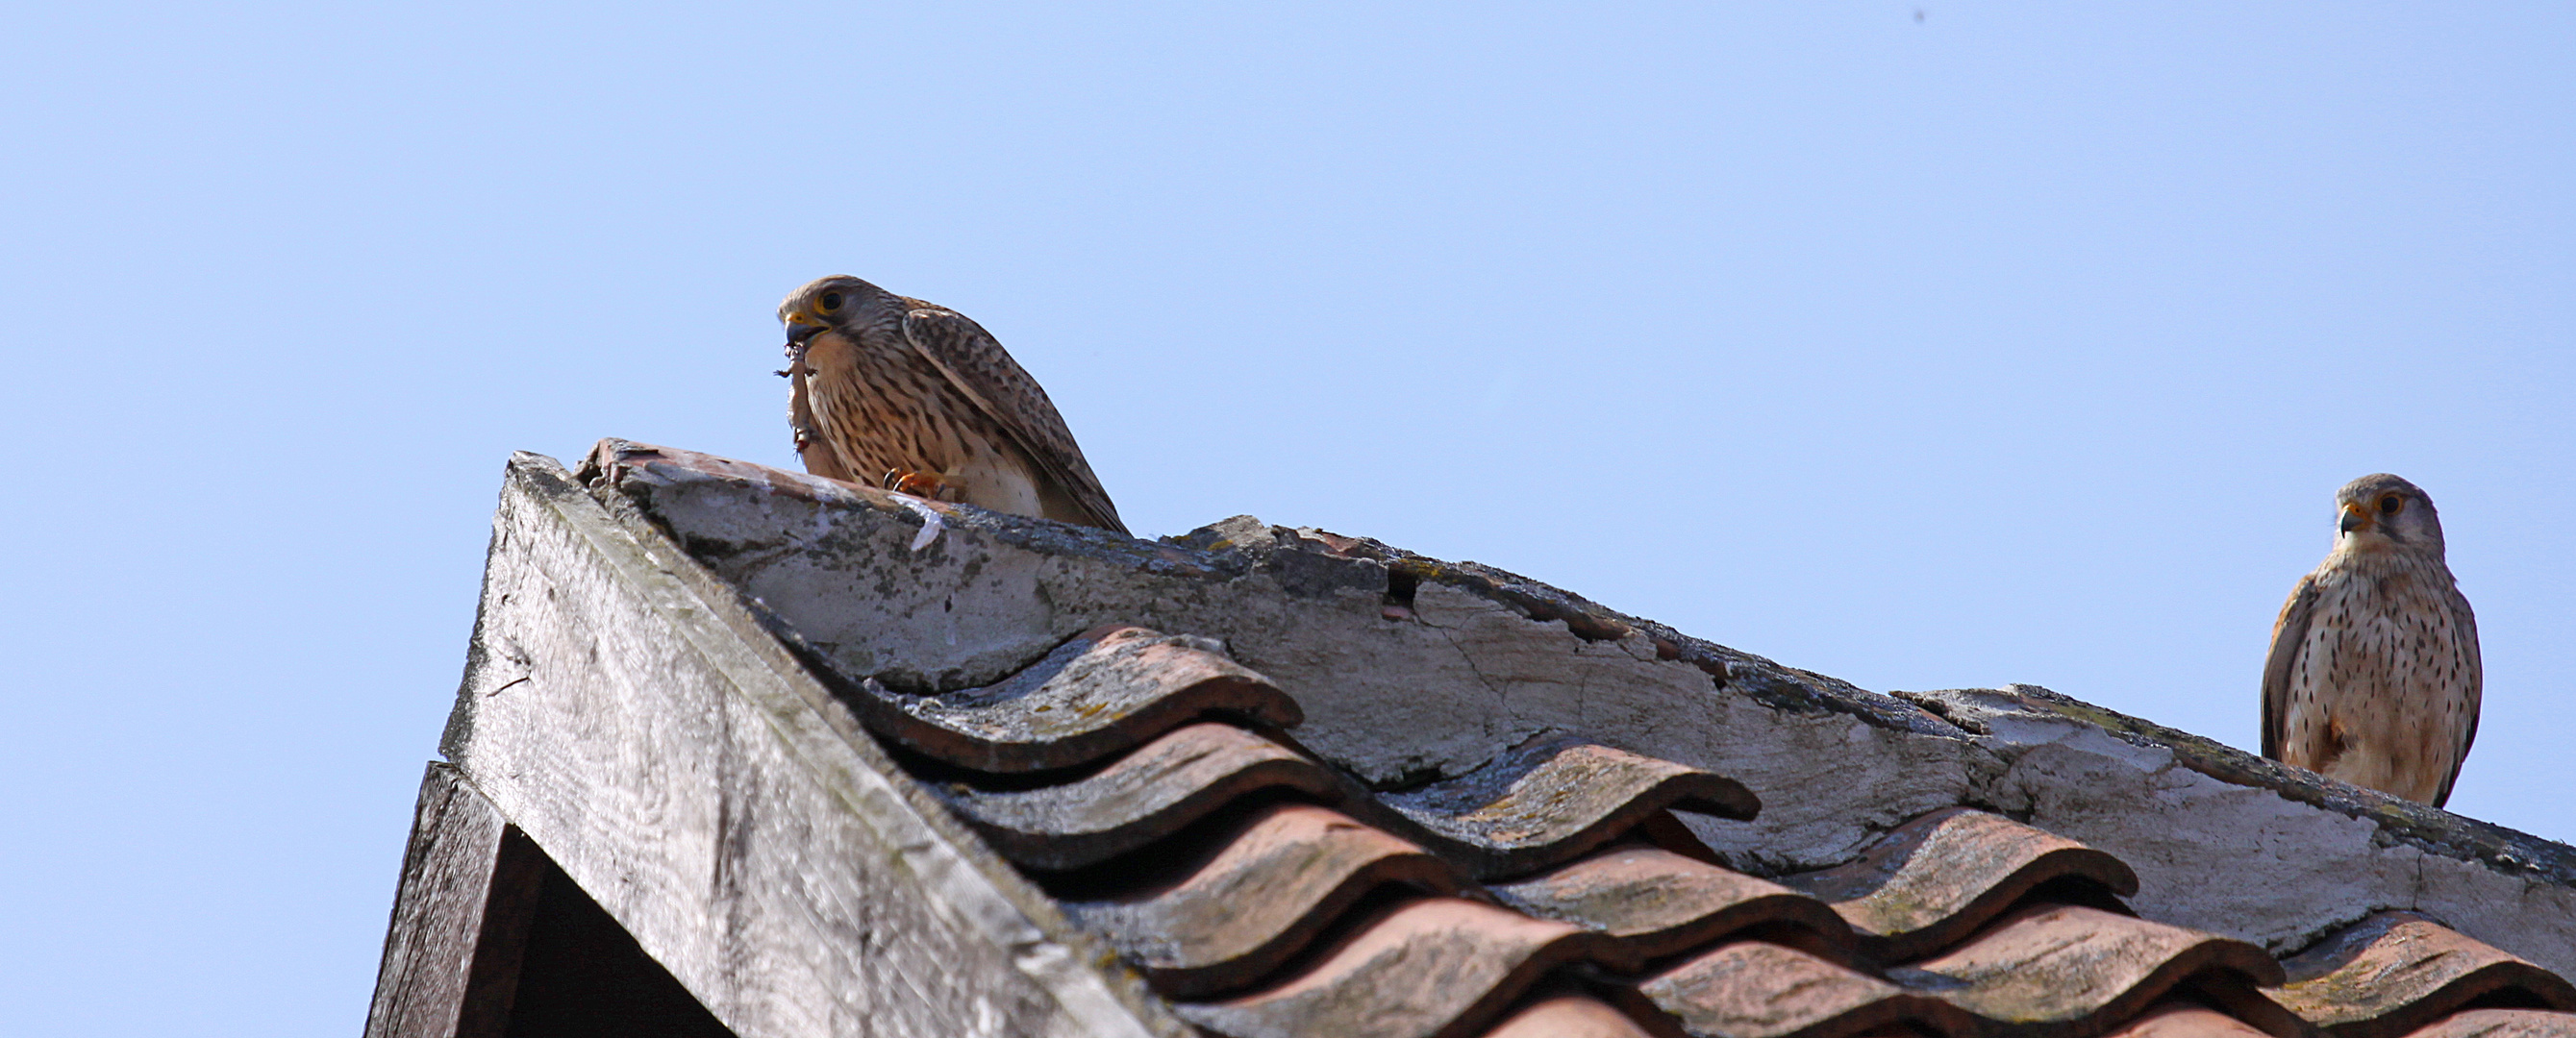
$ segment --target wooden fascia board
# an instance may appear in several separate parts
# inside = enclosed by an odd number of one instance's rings
[[[899,771],[839,703],[770,636],[740,597],[621,501],[604,505],[550,458],[520,453],[507,468],[469,664],[443,748],[463,773],[714,1013],[743,1038],[930,1033],[1176,1035],[1188,1033],[1135,978]]]
[[[505,1033],[527,928],[534,906],[544,861],[450,765],[432,762],[424,775],[364,1038],[497,1038]]]

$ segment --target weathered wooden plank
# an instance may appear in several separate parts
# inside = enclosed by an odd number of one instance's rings
[[[804,671],[735,594],[632,512],[614,514],[549,459],[523,454],[512,462],[497,517],[480,618],[445,748],[464,773],[717,1018],[743,1038],[827,1035],[1132,1035],[1185,1033],[1158,1000],[889,761],[846,709]]]
[[[368,1038],[502,1038],[518,980],[523,947],[545,867],[544,857],[448,765],[432,762],[424,777],[365,1033]]]

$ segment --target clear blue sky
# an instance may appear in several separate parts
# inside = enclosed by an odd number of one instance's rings
[[[1130,523],[1150,536],[1245,512],[1504,566],[1722,642],[1884,690],[2032,683],[2252,747],[2258,670],[2278,601],[2329,546],[2337,485],[2385,469],[2429,488],[2486,639],[2486,721],[2453,807],[2551,837],[2574,838],[2576,569],[2563,547],[2576,439],[2576,14],[2564,5],[1864,3],[1449,9],[949,6],[937,15],[848,7],[473,4],[192,7],[107,3],[19,7],[0,39],[0,428],[16,451],[5,502],[9,748],[0,767],[0,1017],[12,1034],[352,1035],[363,1017],[414,791],[459,674],[501,462],[516,447],[572,458],[608,434],[788,465],[773,305],[798,282],[846,271],[974,315],[1047,384]]]

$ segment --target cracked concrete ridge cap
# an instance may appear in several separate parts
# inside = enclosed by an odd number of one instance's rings
[[[2288,799],[2377,824],[2388,838],[2413,844],[2436,854],[2480,860],[2501,871],[2541,876],[2559,885],[2576,886],[2576,848],[2370,790],[2335,781],[2204,738],[2104,708],[2035,685],[2017,684],[2001,688],[1894,693],[1976,733],[1977,741],[2007,758],[2036,745],[2089,739],[2101,752],[2126,757],[2145,770],[2181,767],[2229,783],[2269,789]]]
[[[675,449],[607,440],[580,469],[593,494],[629,505],[770,617],[775,630],[840,678],[928,692],[988,685],[1083,631],[1111,622],[1221,640],[1236,660],[1271,679],[1305,711],[1298,743],[1382,791],[1460,776],[1535,738],[1568,734],[1742,781],[1764,804],[1752,821],[1688,817],[1692,829],[1730,865],[1768,876],[1846,863],[1878,834],[1931,810],[1962,804],[2002,813],[2118,856],[2138,869],[2142,916],[2249,940],[2281,955],[2379,910],[2415,911],[2559,972],[2576,972],[2576,849],[2350,787],[2032,686],[1883,695],[1694,637],[1494,567],[1434,560],[1365,539],[1235,517],[1161,542],[935,503],[946,532],[918,552],[909,548],[924,520],[891,494]]]

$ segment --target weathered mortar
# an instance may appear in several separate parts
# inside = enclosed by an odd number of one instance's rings
[[[1235,657],[1295,694],[1308,718],[1296,736],[1319,754],[1385,788],[1459,774],[1532,737],[1561,731],[1737,777],[1766,805],[1753,823],[1700,820],[1694,828],[1733,863],[1767,872],[1844,862],[1873,833],[1926,811],[1959,803],[1999,810],[2118,855],[2141,873],[2140,913],[2293,951],[2325,931],[2386,907],[2415,910],[2560,972],[2576,972],[2576,849],[2285,769],[2224,747],[2031,687],[1882,695],[1692,638],[1499,570],[1434,561],[1370,542],[1234,519],[1161,544],[972,509],[936,506],[943,530],[915,551],[927,509],[864,489],[765,468],[608,441],[583,474],[613,508],[630,501],[701,561],[768,610],[836,671],[904,687],[950,689],[989,682],[1097,623],[1124,622],[1225,639]]]

